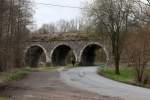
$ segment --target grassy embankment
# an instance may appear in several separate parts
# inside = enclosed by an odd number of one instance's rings
[[[12,71],[4,72],[0,72],[0,84],[7,83],[12,81],[16,81],[22,79],[32,72],[48,72],[59,71],[64,69],[68,67],[43,67],[33,68],[25,67],[27,68],[17,69]]]
[[[32,71],[31,68],[24,68],[20,69],[17,69],[12,71],[2,72],[0,74],[0,84],[7,83],[11,81],[15,81],[19,80],[23,78],[27,75]]]
[[[120,73],[120,75],[116,75],[115,73],[115,69],[114,68],[106,67],[102,67],[100,68],[98,73],[104,76],[105,77],[106,77],[113,80],[129,84],[143,87],[148,88],[150,88],[150,84],[145,84],[145,85],[137,83],[136,80],[135,76],[136,78],[136,73],[134,68],[125,67],[121,67],[120,70],[121,75]],[[150,70],[147,70],[146,73],[149,73],[150,71]]]
[[[31,69],[29,68],[24,68],[22,69],[18,69],[11,71],[4,72],[0,72],[0,87],[4,87],[8,85],[10,82],[19,80],[23,78],[28,75],[31,71]],[[4,97],[0,97],[0,100],[10,100],[8,98]]]

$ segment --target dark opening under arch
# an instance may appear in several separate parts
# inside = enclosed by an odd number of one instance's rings
[[[52,55],[52,64],[55,66],[64,66],[68,64],[71,64],[71,61],[72,59],[75,60],[75,56],[72,50],[69,46],[63,45],[61,45],[57,47],[54,51]]]
[[[25,55],[25,62],[26,66],[32,67],[36,67],[43,66],[46,64],[46,56],[42,47],[38,46],[33,46],[31,47],[27,50],[27,51]]]
[[[82,53],[81,60],[80,64],[84,66],[89,66],[98,65],[102,63],[106,63],[106,54],[102,47],[96,44],[91,44],[86,47],[84,49]]]

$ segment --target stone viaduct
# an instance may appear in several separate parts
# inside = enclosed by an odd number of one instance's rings
[[[45,61],[47,65],[65,65],[65,59],[67,54],[68,54],[71,50],[73,54],[77,64],[88,65],[92,65],[94,58],[94,51],[97,49],[102,49],[104,52],[106,56],[106,61],[109,61],[109,51],[105,45],[99,40],[91,39],[76,39],[58,40],[35,40],[31,39],[33,40],[26,41],[25,46],[25,51],[24,55],[26,59],[25,63],[26,62],[29,61],[29,57],[27,60],[27,56],[32,55],[32,60],[30,56],[30,61],[31,61],[29,66],[37,66],[38,60],[39,62],[39,56],[41,55],[42,51],[45,57]],[[32,62],[33,61],[35,62]]]

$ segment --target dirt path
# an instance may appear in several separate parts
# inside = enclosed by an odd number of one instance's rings
[[[60,74],[57,72],[33,72],[24,79],[20,81],[16,82],[14,82],[11,86],[7,87],[3,93],[11,98],[11,100],[119,100],[118,98],[114,98],[105,96],[101,96],[96,94],[84,91],[70,87],[66,85],[62,82],[60,78]]]

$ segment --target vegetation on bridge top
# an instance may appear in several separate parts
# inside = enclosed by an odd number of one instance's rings
[[[86,33],[71,33],[68,32],[64,33],[55,33],[43,34],[35,33],[31,35],[29,40],[36,41],[54,41],[59,40],[57,41],[62,40],[94,40],[92,39],[96,40],[95,39],[99,40],[101,38],[95,38],[92,34],[92,36]]]

